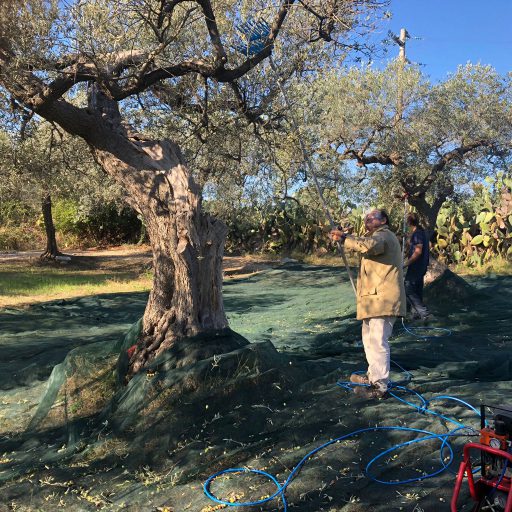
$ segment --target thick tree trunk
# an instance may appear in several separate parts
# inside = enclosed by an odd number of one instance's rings
[[[41,255],[41,259],[55,259],[55,257],[61,254],[57,245],[55,228],[52,213],[52,208],[51,195],[47,192],[42,199],[42,211],[44,222],[47,243],[45,252]]]
[[[180,355],[179,340],[198,334],[211,332],[212,336],[199,337],[193,354],[183,352],[182,360],[188,363],[240,348],[240,337],[229,335],[222,297],[222,256],[227,229],[223,223],[205,214],[201,207],[201,191],[192,178],[178,146],[169,140],[148,140],[123,123],[116,102],[106,97],[96,85],[91,88],[88,109],[79,109],[63,101],[56,101],[40,109],[45,118],[57,122],[70,133],[82,137],[90,146],[97,161],[126,193],[126,201],[143,216],[153,253],[154,273],[153,285],[144,315],[142,334],[134,350],[129,350],[128,378],[165,350],[171,347]],[[215,336],[219,331],[223,331],[223,336]]]
[[[437,219],[440,210],[443,204],[446,200],[446,196],[442,195],[438,196],[429,204],[423,195],[419,196],[411,196],[409,199],[410,204],[415,207],[420,218],[420,223],[427,233],[428,238],[431,240],[435,232]]]
[[[130,202],[143,216],[147,229],[153,254],[154,280],[144,315],[142,336],[130,359],[128,376],[133,375],[155,357],[184,338],[208,331],[218,331],[227,327],[222,298],[222,256],[227,229],[223,223],[204,213],[201,207],[201,191],[192,178],[178,147],[169,140],[139,142],[147,158],[133,161],[131,166],[115,157],[110,152],[96,151],[96,157],[108,173],[119,181],[128,189]],[[212,357],[208,353],[209,347],[205,346],[197,358]],[[145,168],[140,168],[140,163],[146,163]]]

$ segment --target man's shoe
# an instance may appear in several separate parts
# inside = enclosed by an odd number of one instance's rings
[[[367,374],[362,374],[354,373],[350,375],[350,382],[358,384],[368,385],[370,384]]]
[[[359,398],[370,399],[385,399],[389,397],[388,392],[380,389],[373,386],[359,386],[354,388],[354,392]]]

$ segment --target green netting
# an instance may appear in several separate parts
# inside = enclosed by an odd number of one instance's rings
[[[208,475],[224,467],[245,466],[268,469],[281,480],[306,452],[329,439],[365,426],[399,424],[443,432],[447,427],[392,401],[366,403],[336,388],[335,381],[364,366],[359,323],[353,319],[355,308],[351,289],[341,269],[288,265],[225,284],[224,296],[231,327],[254,343],[219,357],[209,357],[188,368],[176,369],[171,354],[165,354],[126,388],[119,391],[100,417],[91,418],[76,398],[85,397],[91,386],[79,387],[104,364],[107,369],[95,385],[97,396],[115,387],[115,353],[131,345],[147,295],[133,293],[115,297],[82,299],[65,303],[38,306],[25,311],[5,310],[0,314],[1,342],[11,359],[3,367],[2,403],[0,453],[5,461],[0,466],[1,495],[5,503],[15,502],[41,510],[54,510],[59,503],[70,510],[154,510],[158,507],[201,512],[212,504],[202,496],[201,484]],[[438,320],[433,324],[455,330],[450,338],[424,340],[396,331],[392,343],[392,358],[414,373],[413,388],[429,396],[448,393],[477,405],[481,402],[500,403],[509,401],[512,360],[509,312],[512,306],[512,277],[491,276],[470,279],[475,292],[462,298],[457,284],[445,278],[426,297]],[[454,482],[451,474],[402,488],[382,487],[361,476],[365,465],[379,450],[405,439],[399,435],[390,433],[367,436],[335,446],[313,458],[287,492],[294,510],[339,512],[412,510],[416,505],[424,510],[446,509]],[[437,467],[438,445],[434,443],[408,450],[375,470],[385,479],[409,477]],[[69,417],[59,426],[64,400],[62,384],[47,415],[31,435],[19,435],[12,417],[33,418],[52,402],[49,394],[38,410],[36,397],[49,373],[49,365],[60,363],[62,370],[55,370],[49,390],[57,388],[63,374],[72,376],[66,380]],[[240,482],[232,478],[216,483],[219,493],[251,499],[270,493],[272,488],[262,481]],[[440,403],[437,410],[478,427],[478,422],[463,407]],[[40,358],[45,371],[32,376],[29,365],[37,369]],[[63,362],[67,348],[81,346]],[[32,474],[29,480],[15,480],[21,474]],[[252,510],[277,510],[275,504]],[[16,380],[9,375],[9,366],[17,373]],[[459,451],[464,439],[454,443]],[[267,342],[272,340],[280,355]],[[129,336],[122,335],[133,325]]]
[[[263,272],[250,278],[227,282],[224,287],[224,297],[226,309],[231,327],[252,341],[271,340],[278,350],[322,354],[330,353],[333,349],[331,342],[352,344],[356,340],[360,339],[360,325],[355,319],[355,305],[354,296],[344,269],[328,267],[315,267],[296,264],[286,264],[279,268]],[[340,345],[334,351],[339,354]]]
[[[8,389],[29,385],[33,382],[48,377],[56,364],[60,363],[72,348],[102,341],[115,342],[122,338],[131,325],[142,316],[147,299],[147,293],[132,293],[128,294],[111,294],[67,300],[61,300],[35,305],[25,309],[3,309],[0,318],[0,346],[3,354],[0,360],[0,389]]]
[[[97,363],[117,356],[121,343],[126,339],[128,344],[131,331],[127,332],[142,314],[147,298],[145,293],[128,294],[105,295],[75,299],[54,301],[37,305],[24,309],[4,308],[0,315],[0,349],[2,353],[0,360],[0,395],[2,406],[0,417],[0,435],[10,434],[38,426],[47,416],[55,401],[64,401],[62,386],[67,376],[75,375],[84,380]]]
[[[94,380],[98,378],[98,371],[100,371],[99,378],[106,379],[101,370],[109,371],[113,376],[109,379],[112,393],[115,389],[114,384],[118,384],[117,371],[117,365],[119,354],[135,343],[141,330],[142,320],[138,319],[129,329],[125,336],[115,343],[109,340],[90,344],[85,347],[78,347],[70,351],[63,362],[55,366],[47,382],[45,391],[33,416],[26,430],[31,430],[39,426],[42,421],[46,418],[50,410],[54,405],[58,396],[63,393],[62,387],[66,380],[72,378],[81,385],[90,389],[94,384]],[[76,383],[73,391],[82,395],[82,390],[76,388]],[[67,393],[63,399],[69,400]]]

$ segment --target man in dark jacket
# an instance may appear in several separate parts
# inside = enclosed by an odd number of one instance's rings
[[[405,288],[408,302],[411,306],[414,317],[424,320],[431,316],[423,301],[423,293],[424,279],[429,263],[429,241],[426,232],[420,225],[418,216],[414,213],[410,213],[407,217],[407,224],[411,232],[410,245],[408,253],[408,257],[404,263],[404,268],[408,268],[405,278]]]

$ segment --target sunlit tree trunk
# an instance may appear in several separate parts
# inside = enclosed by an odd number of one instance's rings
[[[179,149],[173,142],[165,141],[144,141],[144,150],[151,159],[146,167],[141,167],[141,159],[135,159],[131,164],[103,151],[95,151],[97,160],[110,175],[125,185],[130,190],[130,201],[143,216],[152,249],[154,275],[152,288],[143,318],[143,333],[136,350],[131,357],[129,374],[135,373],[149,361],[181,339],[207,331],[216,331],[227,327],[222,298],[222,257],[227,230],[225,224],[202,211],[200,189],[194,181]]]

